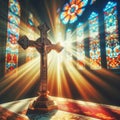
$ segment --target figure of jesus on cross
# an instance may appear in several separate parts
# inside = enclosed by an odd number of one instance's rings
[[[38,27],[39,31],[40,29],[41,37],[39,38],[35,41],[30,40],[26,37],[28,36],[22,36],[18,41],[18,43],[23,47],[21,48],[27,49],[29,47],[35,47],[40,54],[41,55],[40,66],[40,85],[39,89],[40,95],[38,97],[32,104],[28,109],[29,114],[31,111],[32,113],[36,112],[40,113],[41,112],[46,112],[51,110],[56,109],[57,106],[55,105],[54,101],[50,100],[47,93],[48,93],[47,86],[47,54],[53,49],[57,51],[58,52],[60,52],[63,48],[59,43],[55,44],[52,44],[48,38],[47,40],[47,33],[49,29],[49,27],[45,24],[43,24]]]

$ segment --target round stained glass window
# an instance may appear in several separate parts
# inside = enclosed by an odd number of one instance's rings
[[[70,2],[65,4],[62,11],[60,15],[60,18],[63,24],[67,24],[70,23],[70,24],[75,22],[76,20],[77,22],[78,17],[82,15],[83,11],[85,10],[85,6],[88,4],[88,0],[70,0]]]

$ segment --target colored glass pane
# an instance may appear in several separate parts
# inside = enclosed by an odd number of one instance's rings
[[[104,17],[105,27],[105,31],[106,47],[106,52],[107,68],[110,69],[120,69],[120,43],[118,39],[118,26],[117,11],[117,3],[115,2],[108,2],[108,3],[105,8],[104,11]]]
[[[5,71],[8,72],[14,69],[18,66],[18,46],[17,41],[19,38],[19,27],[18,27],[20,23],[20,6],[18,1],[16,0],[9,0],[8,11],[8,17],[7,32],[7,36],[6,51],[6,56],[5,67]]]
[[[77,26],[76,32],[77,40],[77,65],[78,69],[83,69],[85,64],[85,57],[84,44],[84,30],[82,22],[81,24],[80,22]]]
[[[90,65],[91,69],[100,69],[101,67],[101,60],[100,45],[99,33],[98,18],[98,14],[94,12],[92,12],[89,18],[89,37],[90,43],[89,41],[90,45],[89,44],[90,48]]]

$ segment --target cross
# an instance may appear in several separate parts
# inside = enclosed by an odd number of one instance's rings
[[[52,49],[58,51],[56,52],[60,52],[63,48],[59,43],[55,44],[52,44],[48,38],[47,37],[47,33],[49,29],[49,27],[45,24],[40,25],[42,26],[38,26],[39,31],[40,29],[41,37],[36,40],[37,41],[30,40],[26,37],[28,36],[22,36],[18,41],[18,42],[22,47],[23,49],[27,49],[29,47],[35,47],[40,54],[41,55],[40,70],[40,85],[39,90],[40,94],[38,98],[31,104],[28,110],[28,112],[33,113],[37,111],[37,112],[53,110],[54,109],[56,109],[56,104],[55,106],[54,101],[53,101],[48,98],[47,91],[48,93],[47,88],[47,55]]]

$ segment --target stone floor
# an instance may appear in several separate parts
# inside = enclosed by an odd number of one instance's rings
[[[102,120],[99,118],[102,118],[104,120],[120,120],[115,118],[120,117],[120,107],[115,106],[101,105],[95,103],[80,101],[76,101],[71,99],[59,98],[52,98],[57,101],[58,106],[58,110],[56,110],[43,114],[28,114],[26,115],[27,108],[29,107],[29,103],[36,99],[37,98],[30,98],[28,99],[20,100],[6,103],[2,104],[0,104],[0,120]],[[113,113],[116,113],[110,117],[108,113],[107,113],[109,109],[110,113],[112,109]],[[100,111],[104,111],[105,114],[104,114]],[[115,116],[114,118],[114,115],[117,115],[117,117]],[[105,111],[107,108],[107,112]],[[94,114],[95,112],[96,116]],[[87,112],[86,110],[87,108]]]

